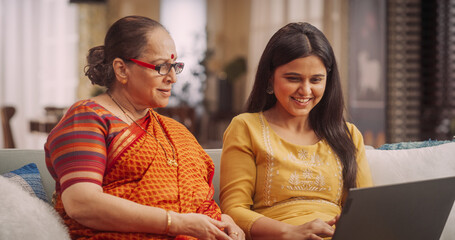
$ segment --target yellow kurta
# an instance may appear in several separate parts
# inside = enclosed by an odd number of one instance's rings
[[[302,146],[287,142],[279,137],[271,128],[262,113],[245,113],[235,117],[230,124],[224,134],[223,145],[223,150],[221,158],[220,198],[222,211],[232,217],[248,236],[253,222],[263,216],[295,225],[299,225],[316,219],[329,220],[341,213],[342,200],[345,196],[343,189],[342,164],[336,154],[324,140],[320,141],[314,145]],[[357,187],[372,186],[372,181],[368,163],[365,156],[365,150],[362,135],[353,124],[347,123],[357,150],[356,160],[358,164]]]

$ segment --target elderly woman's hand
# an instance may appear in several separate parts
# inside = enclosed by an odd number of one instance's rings
[[[245,239],[245,235],[243,231],[234,221],[229,215],[223,214],[222,213],[221,220],[221,221],[228,224],[224,229],[224,230],[231,238],[235,240],[240,239],[238,240],[243,240]]]
[[[205,215],[201,214],[191,213],[181,214],[174,212],[170,212],[172,221],[169,231],[169,235],[175,236],[178,235],[187,235],[195,237],[199,239],[206,240],[212,240],[218,239],[223,240],[242,239],[240,238],[232,238],[220,229],[225,228],[230,228],[232,227],[230,223],[222,221],[218,221],[211,218]]]

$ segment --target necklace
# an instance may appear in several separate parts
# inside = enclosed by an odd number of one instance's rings
[[[165,137],[168,143],[171,147],[172,151],[173,154],[172,159],[167,156],[167,153],[165,149],[161,143],[154,135],[149,132],[139,124],[130,116],[129,116],[123,108],[113,97],[108,91],[107,94],[112,100],[119,108],[124,114],[124,115],[138,126],[146,133],[154,138],[158,143],[162,149],[164,153],[167,160],[167,164],[170,166],[175,166],[177,168],[178,164],[176,160],[175,152],[174,148],[172,144],[165,133],[163,128],[154,113],[149,110],[150,113],[154,118],[159,125],[161,130]]]

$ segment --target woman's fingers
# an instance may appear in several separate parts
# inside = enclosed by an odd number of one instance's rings
[[[328,221],[326,221],[327,224],[331,226],[335,225],[338,221],[340,217],[340,215],[335,216],[333,219],[332,219]]]
[[[230,230],[232,228],[230,224],[226,222],[214,220],[214,219],[209,218],[210,223],[213,224],[216,228],[216,239],[220,239],[233,240],[239,239],[238,237],[239,233],[233,231],[229,232],[229,228]],[[220,230],[221,229],[228,229],[228,231],[227,233]]]
[[[243,240],[245,239],[245,235],[243,231],[239,226],[235,224],[234,220],[228,215],[224,214],[222,214],[221,219],[221,221],[227,223],[227,228],[226,226],[224,230],[232,239],[237,240]]]
[[[230,237],[235,240],[243,240],[245,239],[245,235],[243,231],[237,231],[233,229],[229,231],[228,232],[229,237]]]
[[[332,236],[334,232],[334,228],[326,222],[323,221],[319,219],[318,219],[303,225],[308,225],[307,227],[309,228],[310,232],[318,236],[326,237],[327,236]],[[309,238],[312,239],[314,238]]]
[[[228,223],[221,221],[216,220],[209,217],[207,217],[210,223],[211,223],[216,226],[216,227],[220,229],[222,228],[226,228],[228,225]]]
[[[311,234],[307,239],[308,240],[322,240],[324,239],[315,234]]]
[[[229,236],[230,237],[235,240],[243,240],[245,239],[245,235],[242,229],[240,229],[237,225],[233,224],[228,224],[228,225],[225,229],[225,231]]]
[[[195,237],[199,239],[214,239],[227,240],[231,240],[233,239],[220,229],[227,227],[227,223],[215,220],[207,216],[200,214],[190,213],[188,214],[180,214],[179,219],[177,222],[178,226],[176,226],[179,230],[177,234],[187,235]]]

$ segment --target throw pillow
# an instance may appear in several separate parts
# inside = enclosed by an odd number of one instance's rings
[[[428,139],[430,140],[424,141],[404,142],[388,144],[385,144],[378,148],[378,149],[383,150],[393,150],[406,149],[421,148],[435,146],[451,142],[454,142],[455,140],[451,141],[447,140],[434,140]]]
[[[0,239],[23,239],[46,240],[68,240],[70,239],[68,231],[57,212],[48,204],[31,195],[15,183],[0,175],[0,187],[1,191],[0,198]]]
[[[44,201],[48,203],[48,199],[42,183],[40,174],[37,165],[34,163],[30,163],[16,170],[8,172],[3,174],[3,176],[18,184],[27,192],[33,196],[35,196]]]
[[[381,185],[415,181],[437,178],[453,176],[455,175],[455,163],[454,159],[455,153],[455,142],[451,142],[444,144],[430,147],[395,150],[366,149],[366,156],[370,165],[373,181],[375,185]]]

